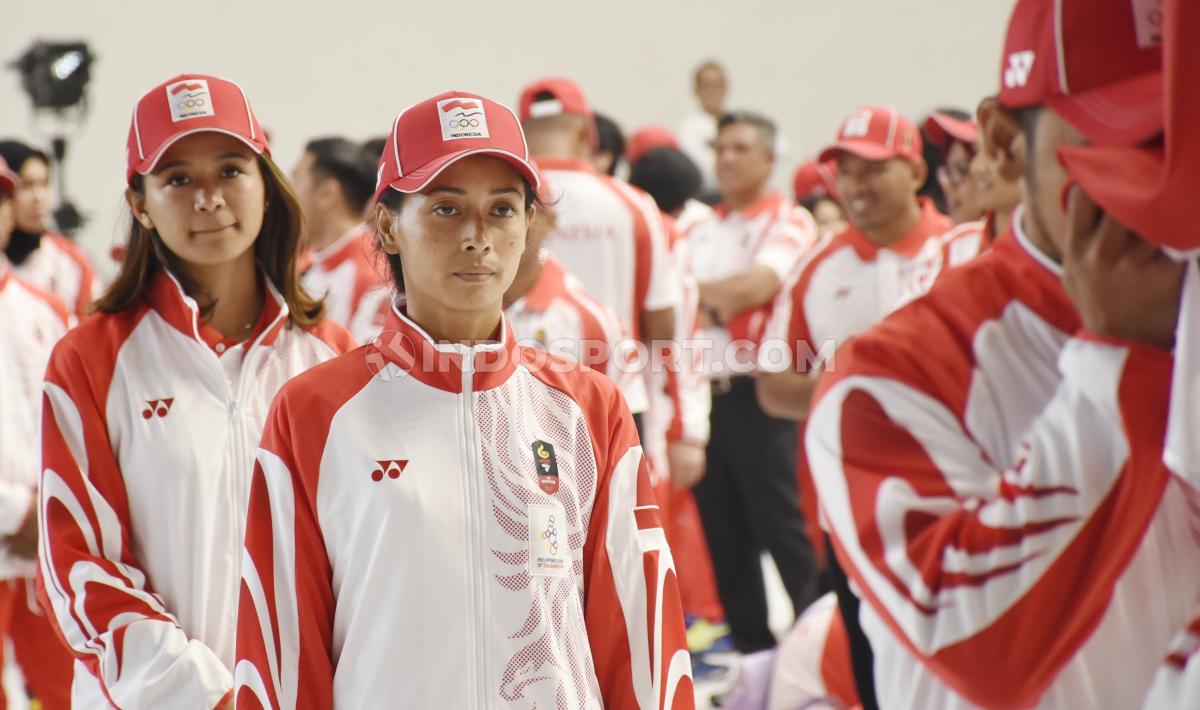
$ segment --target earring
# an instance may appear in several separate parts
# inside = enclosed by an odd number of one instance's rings
[[[139,222],[147,229],[152,229],[152,223],[148,215],[149,214],[143,214],[139,216]]]

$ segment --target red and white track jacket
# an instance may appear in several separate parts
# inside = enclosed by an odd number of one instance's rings
[[[352,708],[394,705],[417,708],[692,708],[694,692],[672,557],[661,527],[632,417],[611,380],[576,363],[518,345],[506,323],[499,342],[473,347],[437,343],[395,309],[380,340],[311,370],[282,388],[269,416],[252,485],[238,626],[237,702],[240,708]]]
[[[804,611],[781,640],[776,651],[768,696],[767,710],[795,710],[799,708],[818,707],[851,708],[859,703],[851,661],[849,642],[835,593],[829,592],[816,600]]]
[[[21,527],[35,500],[40,460],[36,444],[42,403],[41,384],[52,348],[66,331],[69,315],[59,299],[16,276],[7,261],[0,254],[0,399],[0,536],[12,535]],[[9,554],[0,544],[0,579],[35,576],[36,562]]]
[[[359,225],[322,250],[310,252],[311,261],[301,280],[306,290],[316,298],[324,297],[327,317],[349,329],[362,308],[372,302],[367,296],[374,289],[386,285],[387,280],[377,266],[373,251],[376,238],[373,230],[366,225]]]
[[[240,345],[226,343],[200,319],[196,306],[170,275],[160,271],[147,287],[147,302],[117,314],[95,314],[65,336],[54,350],[46,376],[39,506],[42,517],[39,578],[47,611],[76,658],[76,704],[82,708],[84,692],[98,681],[108,702],[118,708],[213,708],[231,691],[244,514],[256,446],[270,402],[284,381],[352,346],[345,331],[328,320],[314,328],[300,328],[288,318],[285,302],[270,283],[257,338]]]
[[[634,339],[641,338],[640,318],[643,311],[677,307],[679,297],[677,276],[668,257],[668,245],[661,214],[651,197],[636,188],[598,172],[586,161],[537,156],[538,165],[558,189],[559,198],[554,207],[557,217],[555,229],[546,242],[546,246],[567,269],[581,280],[591,295],[614,310]]]
[[[973,221],[956,225],[949,231],[935,239],[928,240],[916,258],[916,262],[911,269],[896,307],[906,304],[927,292],[942,272],[971,260],[987,249],[990,244],[988,233],[989,225],[984,221]]]
[[[587,293],[582,283],[552,256],[547,255],[539,278],[526,294],[505,308],[505,315],[519,343],[579,362],[606,375],[618,384],[631,409],[646,407],[646,392],[641,373],[634,368],[631,359],[638,357],[632,342],[627,339],[623,325],[612,310]]]
[[[42,235],[39,245],[20,265],[13,267],[16,274],[36,286],[56,296],[76,318],[81,319],[86,316],[90,303],[100,295],[100,285],[83,251],[65,236],[54,232],[48,232]]]
[[[1173,357],[1164,351],[1081,332],[1078,314],[1061,286],[1061,269],[1032,246],[1017,227],[997,240],[990,251],[941,277],[930,292],[839,350],[837,368],[822,380],[807,431],[807,451],[839,560],[864,599],[859,619],[874,649],[876,689],[884,708],[1138,708],[1173,634],[1187,622],[1200,588],[1199,544],[1191,523],[1196,500],[1161,462]]]
[[[1175,638],[1163,663],[1155,676],[1154,682],[1143,706],[1144,710],[1192,710],[1200,706],[1200,616],[1195,616]]]

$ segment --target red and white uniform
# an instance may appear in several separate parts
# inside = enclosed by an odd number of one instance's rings
[[[611,309],[591,297],[577,277],[571,274],[552,256],[547,256],[538,279],[526,294],[509,305],[504,312],[519,344],[545,350],[554,354],[583,364],[606,375],[626,391],[632,386],[626,382],[640,375],[630,367],[621,367],[637,354],[629,350],[632,344],[624,337],[623,326]]]
[[[169,274],[160,271],[147,286],[147,301],[118,314],[95,314],[65,336],[54,350],[46,376],[40,495],[42,529],[39,582],[63,638],[76,657],[75,706],[93,708],[105,702],[119,708],[154,707],[214,708],[233,688],[234,642],[245,508],[256,446],[269,405],[277,390],[291,377],[351,347],[348,334],[329,320],[314,328],[301,328],[288,318],[285,301],[268,282],[263,314],[251,339],[240,344],[227,341],[201,320],[195,303]]]
[[[348,329],[362,307],[369,292],[385,284],[386,280],[377,268],[373,248],[375,237],[373,230],[365,225],[359,225],[322,250],[310,252],[311,264],[301,277],[304,288],[316,298],[325,297],[326,316]]]
[[[42,401],[41,384],[53,345],[66,333],[69,316],[59,299],[15,275],[7,261],[0,255],[0,360],[0,536],[12,535],[20,528],[35,500],[39,467],[39,453],[36,446]],[[16,557],[0,549],[0,578],[31,577],[36,573],[36,561]]]
[[[813,602],[801,615],[781,640],[776,651],[766,710],[794,710],[808,707],[816,703],[826,703],[818,707],[850,708],[859,703],[851,661],[849,642],[835,593],[829,592]]]
[[[934,239],[927,241],[919,254],[902,291],[897,307],[908,303],[927,292],[941,273],[947,269],[958,266],[974,258],[985,251],[990,244],[990,224],[986,221],[973,221],[956,225],[948,232]]]
[[[395,309],[379,347],[366,346],[293,380],[279,393],[267,424],[251,493],[238,630],[238,707],[302,708],[365,707],[391,699],[420,708],[691,708],[694,702],[687,648],[670,550],[665,542],[632,418],[615,385],[593,370],[517,344],[504,322],[499,342],[473,347],[437,343]]]
[[[58,233],[46,232],[41,237],[38,247],[20,264],[12,267],[17,275],[41,289],[55,295],[75,317],[81,319],[86,316],[89,304],[100,295],[100,286],[84,253],[68,238]]]
[[[789,276],[774,305],[771,316],[763,330],[763,342],[770,340],[787,347],[794,367],[803,371],[808,357],[828,353],[848,339],[875,324],[895,308],[922,251],[953,225],[947,216],[939,214],[931,201],[922,198],[921,218],[904,237],[889,247],[878,247],[852,225],[834,237],[823,240]]]
[[[593,297],[613,309],[634,339],[640,338],[641,312],[675,307],[678,301],[678,280],[668,256],[668,245],[661,214],[650,197],[636,188],[598,172],[586,161],[538,156],[539,167],[558,190],[559,200],[554,206],[557,217],[556,227],[545,244],[565,268],[579,278]]]
[[[820,386],[806,436],[807,451],[839,560],[863,598],[859,620],[873,647],[877,696],[888,708],[1128,708],[1140,705],[1171,638],[1189,619],[1200,588],[1200,544],[1190,525],[1196,503],[1190,492],[1161,462],[1173,358],[1164,351],[1086,333],[1061,283],[1061,270],[1022,235],[1018,210],[1011,229],[984,255],[943,275],[930,292],[845,346]]]
[[[692,273],[699,282],[713,281],[741,272],[754,265],[765,265],[774,271],[782,283],[799,263],[805,252],[817,243],[817,228],[810,213],[778,191],[772,191],[758,201],[739,210],[731,210],[719,203],[709,218],[696,224],[687,234],[692,253]],[[772,306],[768,305],[747,311],[723,326],[708,328],[701,332],[701,340],[712,342],[712,346],[705,348],[705,372],[717,374],[714,363],[722,358],[728,345],[735,340],[756,340]]]

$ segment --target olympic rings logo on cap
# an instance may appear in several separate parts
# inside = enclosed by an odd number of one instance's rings
[[[457,129],[477,128],[481,125],[479,119],[472,118],[472,119],[461,118],[456,120],[452,119],[447,122],[447,127],[452,129],[459,128]]]
[[[180,108],[191,109],[199,108],[205,106],[206,102],[204,98],[189,98],[181,102]]]

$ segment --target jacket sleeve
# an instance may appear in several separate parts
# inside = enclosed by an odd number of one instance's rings
[[[808,456],[839,560],[872,608],[919,660],[970,701],[988,707],[1030,707],[1089,635],[1104,612],[1115,585],[1140,544],[1159,505],[1169,476],[1161,461],[1171,367],[1171,355],[1148,347],[1080,334],[1067,342],[1058,361],[1063,380],[1022,440],[1022,453],[1010,469],[997,468],[943,402],[896,378],[865,373],[888,370],[879,354],[851,344],[837,375],[822,382],[806,438]]]
[[[652,491],[647,462],[639,445],[631,414],[614,389],[609,396],[607,430],[596,437],[596,460],[602,469],[584,550],[585,620],[599,685],[606,708],[694,708],[690,662],[676,575]]]
[[[1200,707],[1200,615],[1196,615],[1174,639],[1167,655],[1159,669],[1143,706],[1144,710],[1181,710]]]
[[[109,700],[116,708],[217,707],[232,689],[232,675],[211,649],[188,636],[152,589],[130,549],[129,508],[122,475],[112,450],[100,403],[83,366],[83,355],[68,343],[60,343],[52,356],[44,385],[42,467],[38,504],[43,526],[39,543],[39,586],[43,605],[70,652],[95,675]]]
[[[254,472],[248,510],[237,631],[237,661],[234,677],[238,708],[332,708],[332,627],[334,607],[330,567],[315,514],[315,472],[312,477],[296,452],[286,390],[277,397],[267,421]]]

